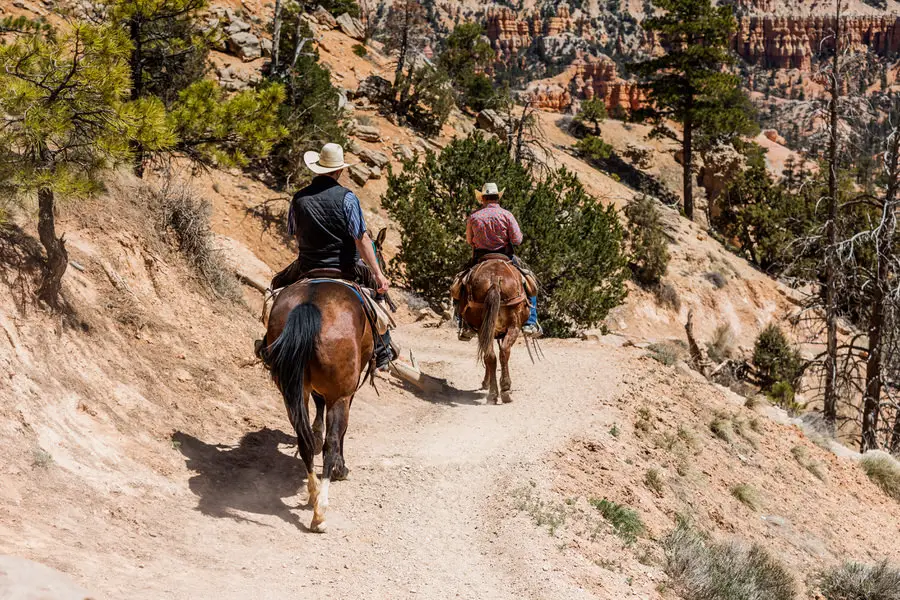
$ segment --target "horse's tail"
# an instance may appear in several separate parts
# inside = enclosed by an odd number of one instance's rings
[[[296,432],[301,448],[314,448],[314,439],[307,408],[304,402],[304,382],[306,368],[314,354],[322,323],[321,312],[315,304],[304,303],[295,307],[289,314],[283,330],[277,339],[264,353],[265,361],[271,372],[273,379],[282,391],[289,416]]]
[[[501,281],[498,277],[491,285],[485,297],[483,317],[478,337],[478,360],[483,361],[485,354],[492,352],[492,347],[495,337],[495,331],[501,306]]]

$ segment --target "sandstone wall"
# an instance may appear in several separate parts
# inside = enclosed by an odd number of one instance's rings
[[[812,16],[802,17],[768,15],[743,16],[738,21],[738,28],[733,44],[735,51],[748,62],[769,68],[791,68],[807,70],[811,67],[812,57],[822,48],[833,46],[832,33],[835,29],[835,18],[830,16]],[[844,45],[860,50],[867,49],[882,56],[900,52],[900,15],[855,15],[842,18]]]

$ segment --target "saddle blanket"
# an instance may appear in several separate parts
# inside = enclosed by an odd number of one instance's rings
[[[375,300],[373,291],[348,280],[327,278],[317,278],[311,279],[299,280],[305,283],[336,282],[344,285],[354,291],[359,299],[370,309],[375,316],[377,333],[382,336],[388,331],[395,328],[396,324],[391,316],[381,303]],[[288,286],[274,290],[267,290],[261,318],[264,327],[268,328],[268,321],[271,309],[277,297]]]

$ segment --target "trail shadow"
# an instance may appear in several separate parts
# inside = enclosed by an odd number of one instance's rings
[[[395,388],[409,392],[420,399],[433,404],[447,405],[451,406],[466,405],[483,405],[488,392],[481,390],[460,390],[447,383],[443,392],[437,393],[427,393],[411,384],[395,377],[384,380]]]
[[[296,495],[305,480],[306,474],[301,459],[285,454],[277,448],[279,444],[295,444],[295,438],[278,430],[265,428],[244,435],[237,446],[207,443],[178,430],[172,434],[172,440],[185,458],[187,468],[198,473],[189,480],[190,490],[199,497],[197,509],[205,515],[242,521],[256,522],[233,511],[276,516],[301,529],[306,529],[300,519],[282,499]]]

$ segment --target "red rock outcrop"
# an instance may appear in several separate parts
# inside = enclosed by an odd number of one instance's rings
[[[596,56],[579,57],[573,64],[575,72],[571,85],[572,92],[577,97],[588,100],[597,97],[604,99],[608,110],[613,113],[621,110],[630,111],[638,109],[643,106],[645,98],[636,81],[626,81],[618,76],[616,64],[608,56]]]
[[[522,15],[510,8],[492,8],[487,11],[485,32],[502,61],[507,62],[515,54],[521,50],[528,49],[537,37],[550,37],[574,32],[578,24],[572,15],[569,6],[564,3],[556,7],[556,14],[544,20],[538,11],[527,12]]]
[[[736,52],[749,62],[770,68],[800,69],[810,70],[813,55],[833,44],[831,37],[835,27],[835,17],[817,15],[809,16],[782,16],[767,14],[740,17],[733,45]],[[900,15],[852,15],[842,19],[842,28],[845,33],[845,46],[859,50],[867,49],[881,55],[891,54],[900,50]]]

